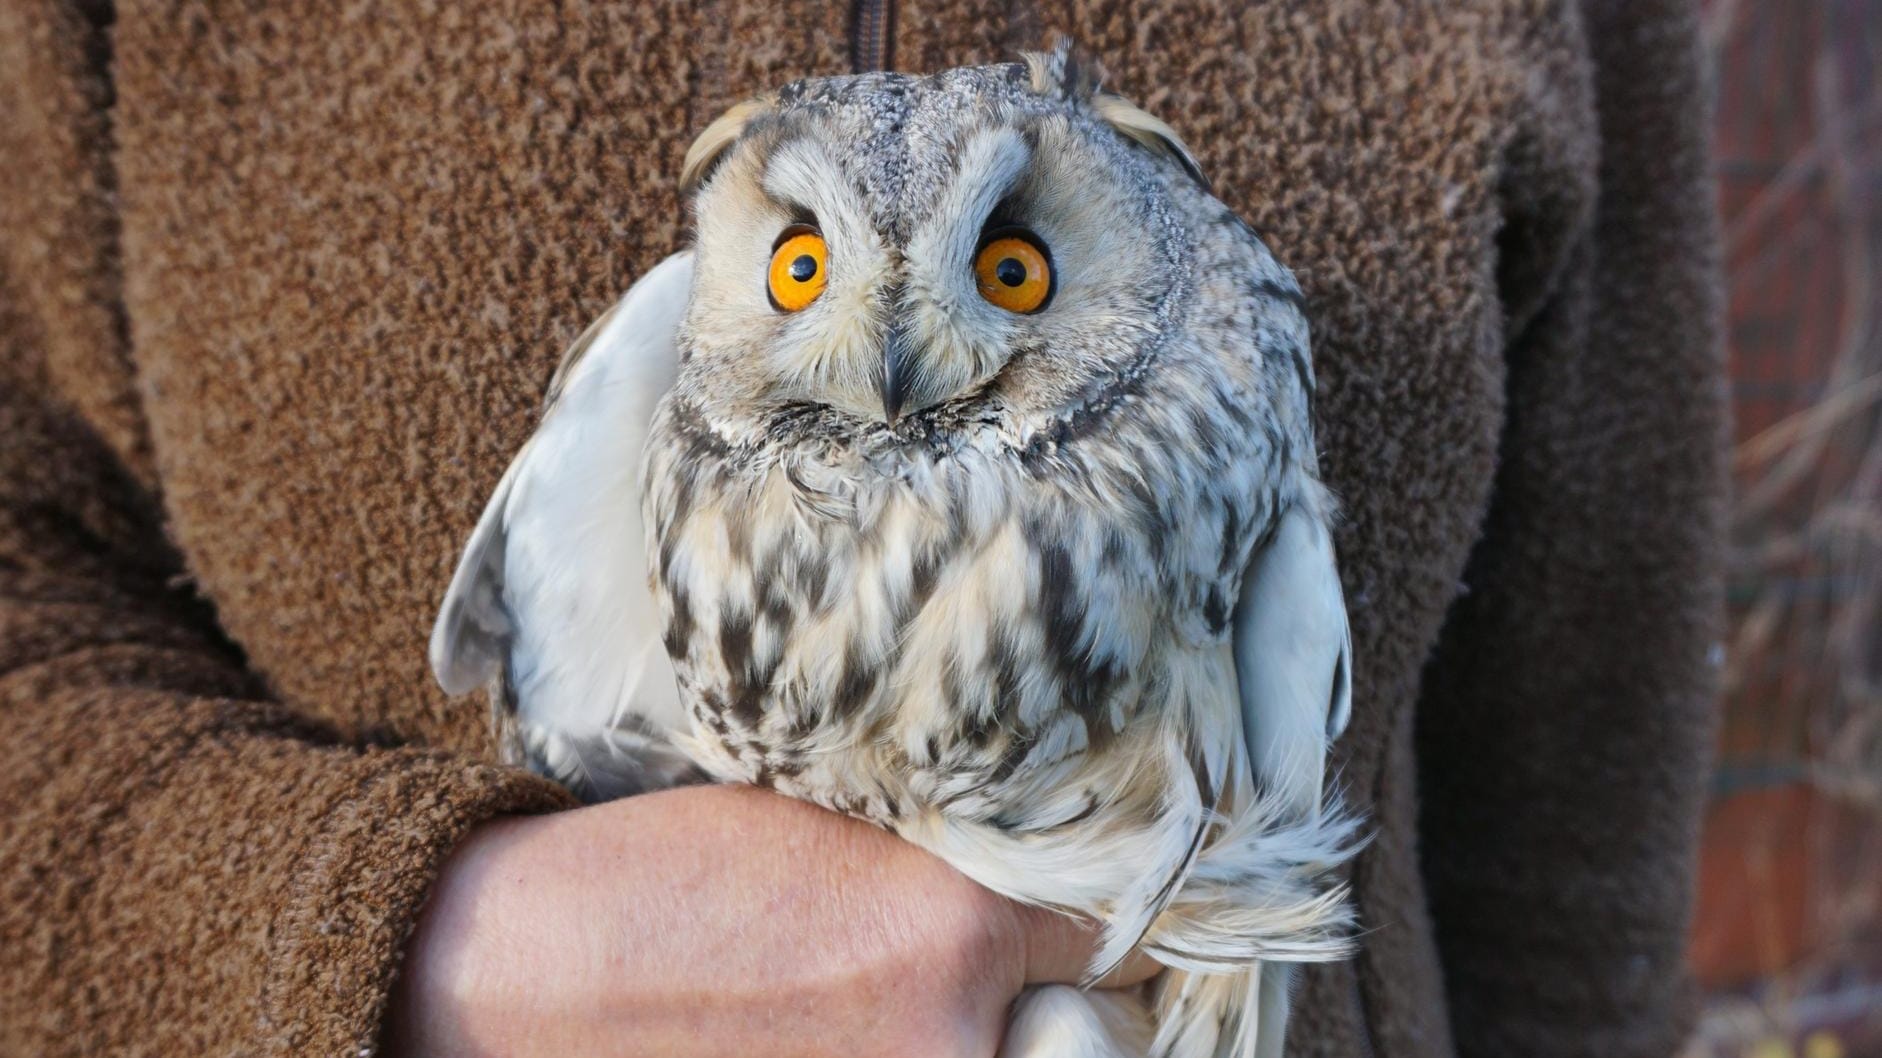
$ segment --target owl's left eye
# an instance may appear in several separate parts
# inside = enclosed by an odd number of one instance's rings
[[[768,271],[767,293],[772,307],[783,312],[797,312],[814,302],[825,288],[827,279],[827,250],[825,241],[819,232],[805,225],[795,225],[782,233],[775,245]]]

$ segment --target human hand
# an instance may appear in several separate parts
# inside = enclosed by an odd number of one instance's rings
[[[928,853],[874,827],[760,789],[701,785],[551,815],[496,820],[478,829],[447,861],[410,943],[387,1029],[388,1052],[401,1058],[558,1055],[777,1056],[895,1055],[910,1058],[989,1058],[997,1051],[1009,1005],[1025,984],[1077,981],[1095,949],[1095,927],[997,897]],[[1156,970],[1147,960],[1136,960],[1107,984],[1133,983]]]

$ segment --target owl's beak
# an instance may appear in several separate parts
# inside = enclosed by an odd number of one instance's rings
[[[910,393],[914,372],[914,339],[907,325],[899,323],[892,327],[883,348],[883,359],[880,383],[880,391],[885,419],[891,426],[897,422]]]

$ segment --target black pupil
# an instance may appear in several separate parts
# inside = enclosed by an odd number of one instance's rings
[[[995,276],[1003,284],[1009,287],[1016,288],[1022,285],[1027,279],[1027,268],[1020,260],[1009,257],[1003,259],[996,265]]]
[[[809,282],[817,273],[817,262],[814,257],[808,254],[803,254],[795,258],[790,265],[790,274],[793,280],[800,283]]]

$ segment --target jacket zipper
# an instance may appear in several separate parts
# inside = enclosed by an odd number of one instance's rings
[[[894,0],[852,0],[849,39],[852,71],[859,73],[893,69],[896,5]]]

